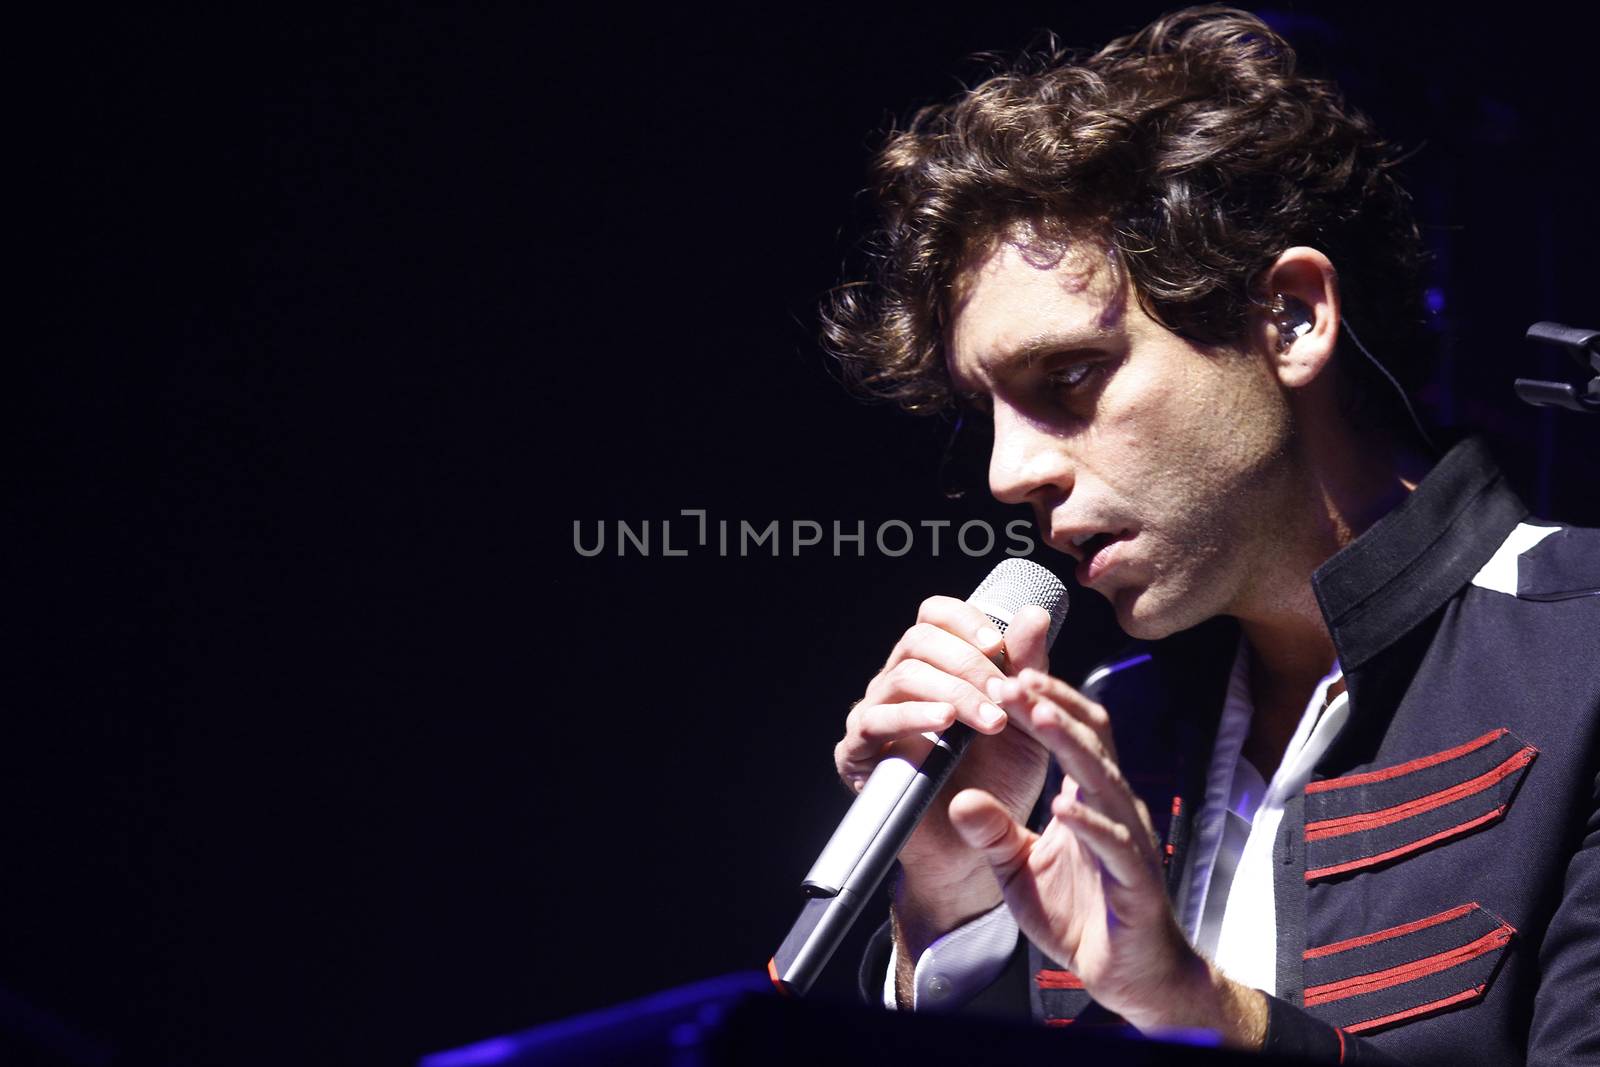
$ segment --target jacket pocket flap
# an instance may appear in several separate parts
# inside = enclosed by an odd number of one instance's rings
[[[1395,927],[1308,950],[1304,954],[1305,981],[1304,1006],[1319,1017],[1351,1033],[1377,1030],[1476,1001],[1483,996],[1516,932],[1513,927],[1475,902]]]
[[[1502,818],[1537,751],[1503,727],[1453,748],[1388,768],[1309,783],[1305,791],[1306,882],[1387,864],[1489,825]]]

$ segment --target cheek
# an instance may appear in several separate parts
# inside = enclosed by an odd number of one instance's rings
[[[1262,381],[1258,370],[1209,355],[1165,362],[1161,374],[1126,378],[1104,395],[1091,423],[1092,471],[1127,512],[1126,517],[1143,525],[1154,538],[1207,551],[1227,536],[1231,510],[1250,509],[1270,481],[1269,472],[1287,441],[1287,412],[1273,384]]]
[[[1230,494],[1253,491],[1285,449],[1288,436],[1288,410],[1274,384],[1263,379],[1259,369],[1229,360],[1208,366],[1183,384],[1187,393],[1152,414],[1152,425],[1159,425],[1159,439],[1150,442],[1166,457],[1166,475],[1207,495]]]
[[[1125,498],[1142,501],[1148,506],[1182,497],[1192,486],[1209,486],[1213,481],[1208,469],[1216,453],[1217,420],[1213,414],[1194,405],[1189,394],[1176,391],[1147,390],[1123,403],[1097,427],[1098,446],[1104,461],[1105,480]]]

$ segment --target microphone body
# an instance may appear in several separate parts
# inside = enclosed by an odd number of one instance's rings
[[[796,922],[768,964],[769,977],[782,994],[805,996],[883,879],[937,794],[943,787],[977,733],[963,723],[957,723],[933,739],[933,747],[918,766],[903,757],[891,756],[880,762],[801,884],[808,898]],[[1052,619],[1047,641],[1052,645],[1067,611],[1066,588],[1053,573],[1029,561],[1013,557],[1000,563],[969,598],[1004,634],[1017,610],[1031,603],[1046,608]]]

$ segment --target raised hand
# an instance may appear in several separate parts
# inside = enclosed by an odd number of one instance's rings
[[[1133,793],[1117,765],[1107,711],[1066,684],[1037,670],[1025,670],[1018,678],[991,680],[985,691],[1046,745],[1066,773],[1062,791],[1052,802],[1052,820],[1041,835],[1027,830],[1006,805],[981,788],[964,790],[951,801],[949,816],[959,836],[985,857],[1021,930],[1042,950],[1069,968],[1098,1003],[1142,1029],[1199,1025],[1218,1030],[1231,1044],[1258,1047],[1266,1025],[1263,995],[1227,980],[1189,947],[1166,898],[1159,851],[1147,808]]]

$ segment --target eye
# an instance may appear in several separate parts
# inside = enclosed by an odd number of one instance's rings
[[[1051,373],[1048,379],[1051,386],[1058,391],[1069,394],[1073,394],[1083,391],[1099,374],[1100,364],[1096,362],[1084,361],[1074,363]]]

